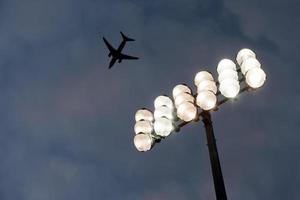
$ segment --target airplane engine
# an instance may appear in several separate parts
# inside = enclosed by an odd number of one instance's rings
[[[121,63],[122,59],[120,59],[119,58],[118,63]]]

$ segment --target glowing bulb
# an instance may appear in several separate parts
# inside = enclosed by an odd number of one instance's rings
[[[250,70],[253,68],[261,68],[261,65],[259,61],[255,58],[249,58],[245,60],[244,60],[241,66],[241,70],[244,75]]]
[[[197,116],[197,108],[194,106],[195,105],[189,102],[184,102],[178,106],[177,111],[177,116],[182,120],[188,122],[194,120]]]
[[[140,109],[136,112],[135,116],[135,120],[138,121],[144,120],[149,121],[153,122],[151,121],[153,121],[153,116],[152,112],[148,110],[143,108],[144,109]]]
[[[201,71],[197,73],[194,79],[194,83],[197,87],[200,83],[201,82],[205,80],[208,80],[213,81],[213,76],[211,75],[212,74],[206,71]]]
[[[182,93],[187,93],[191,94],[191,89],[187,86],[182,84],[178,84],[180,85],[175,86],[172,93],[173,93],[173,96],[174,98],[178,95]]]
[[[170,108],[171,109],[173,109],[174,108],[172,100],[170,98],[166,96],[159,96],[155,99],[154,104],[155,109],[161,106],[166,106]]]
[[[235,71],[236,71],[236,66],[234,62],[232,60],[228,59],[223,59],[218,63],[217,70],[219,74],[224,70],[227,69],[231,69]]]
[[[163,118],[157,118],[154,123],[154,129],[156,134],[160,136],[164,137],[168,136],[172,132],[174,127],[173,128],[173,124],[172,121],[166,118],[162,117]]]
[[[264,71],[260,68],[253,68],[249,70],[246,75],[246,83],[252,88],[257,88],[261,87],[264,83],[266,79],[266,75]]]
[[[228,79],[225,80],[221,83],[220,84],[219,89],[222,95],[228,98],[232,98],[236,97],[239,92],[240,89],[239,82],[234,80]]]
[[[256,56],[254,52],[252,50],[248,49],[245,48],[245,49],[240,50],[237,55],[236,59],[239,65],[241,66],[243,62],[249,58],[255,58]]]
[[[159,106],[161,107],[157,107],[154,112],[154,118],[157,119],[162,117],[166,117],[168,119],[172,120],[174,119],[174,115],[172,110],[169,108],[165,106]]]
[[[151,134],[153,130],[153,127],[151,122],[147,121],[137,121],[134,127],[134,130],[136,134],[143,133]]]
[[[175,101],[175,106],[178,107],[181,103],[185,102],[189,102],[194,103],[194,99],[195,100],[193,96],[191,94],[185,93],[180,93],[182,94],[178,94],[175,98],[174,103]]]
[[[231,69],[226,69],[224,70],[219,74],[218,79],[220,83],[227,79],[233,79],[238,81],[238,75],[236,71]]]
[[[207,90],[212,91],[215,95],[217,92],[217,88],[216,83],[212,80],[204,80],[200,82],[197,87],[197,91],[198,93],[204,90]]]
[[[134,144],[137,150],[143,152],[143,151],[147,151],[151,149],[154,141],[152,137],[148,134],[142,133],[135,135],[134,140]]]
[[[196,101],[198,106],[204,110],[210,110],[215,107],[217,100],[216,95],[210,91],[203,91],[199,93],[198,94]]]

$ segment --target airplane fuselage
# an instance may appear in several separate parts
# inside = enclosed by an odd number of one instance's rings
[[[120,54],[125,46],[126,42],[124,39],[119,46],[117,50],[118,54],[119,52]]]
[[[109,68],[111,68],[118,59],[119,59],[119,63],[121,62],[121,58],[120,60],[119,58],[123,49],[125,46],[126,42],[124,39],[119,46],[116,53],[114,54],[113,55],[113,56],[110,62]]]

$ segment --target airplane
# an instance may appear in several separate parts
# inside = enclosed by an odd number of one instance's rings
[[[140,59],[137,57],[131,56],[124,54],[121,53],[127,41],[135,41],[135,40],[125,36],[122,32],[120,32],[123,39],[123,40],[117,49],[115,49],[103,36],[103,40],[110,52],[109,51],[108,57],[111,57],[112,55],[112,58],[109,64],[109,70],[114,65],[117,60],[118,60],[118,63],[121,63],[123,59]]]

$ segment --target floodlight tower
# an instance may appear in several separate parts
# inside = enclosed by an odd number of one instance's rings
[[[217,64],[218,82],[215,81],[211,73],[206,71],[201,71],[197,73],[194,79],[194,83],[197,88],[197,93],[193,94],[191,88],[184,84],[180,84],[174,87],[172,94],[173,99],[167,96],[158,96],[154,102],[154,114],[148,109],[142,108],[137,111],[135,117],[136,123],[134,129],[136,134],[134,138],[134,144],[139,152],[149,151],[154,145],[167,137],[173,132],[178,132],[184,126],[192,122],[196,122],[202,120],[205,128],[212,172],[216,196],[216,200],[227,200],[226,191],[216,144],[211,117],[211,112],[218,110],[217,108],[229,99],[235,98],[238,94],[248,90],[260,88],[265,82],[266,78],[266,74],[261,68],[261,63],[256,59],[256,55],[251,49],[242,49],[237,54],[236,59],[238,66],[230,59],[223,59]]]

